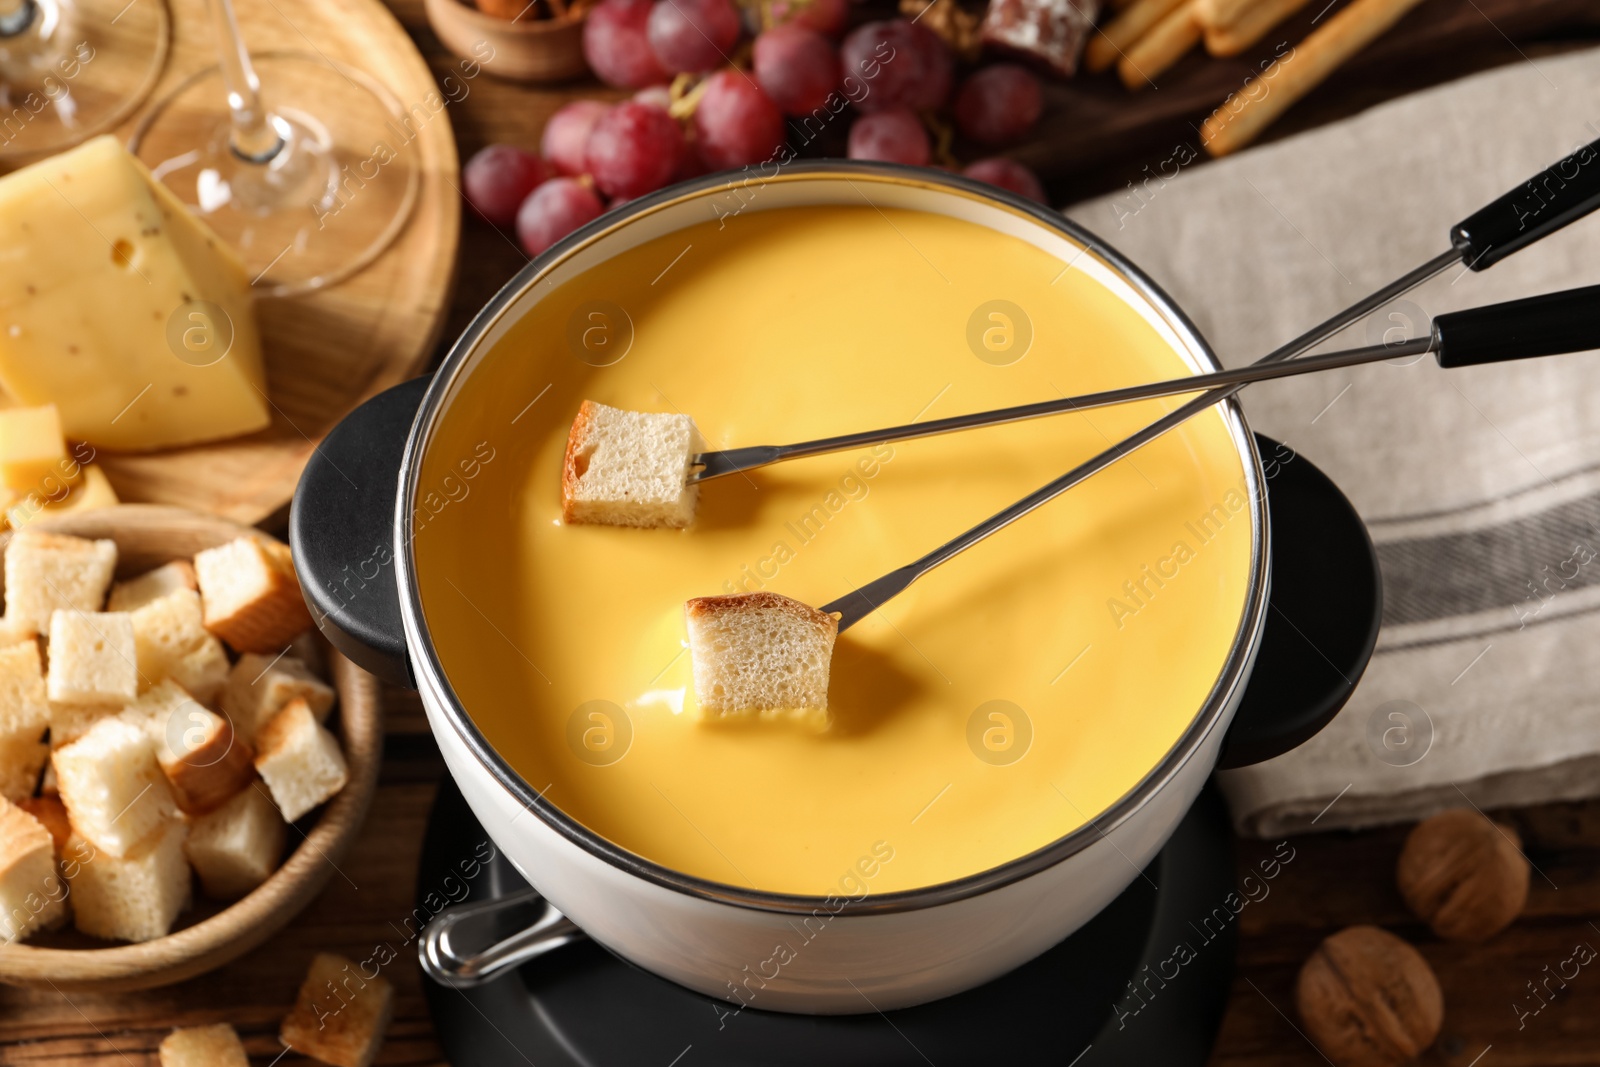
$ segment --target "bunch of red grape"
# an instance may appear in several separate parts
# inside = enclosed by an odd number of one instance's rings
[[[846,34],[851,0],[767,0],[768,26],[744,49],[745,19],[732,0],[601,0],[590,12],[584,30],[584,53],[594,73],[611,86],[636,90],[632,99],[613,105],[587,100],[570,103],[551,116],[542,137],[542,157],[508,145],[490,145],[472,158],[462,172],[467,201],[491,223],[514,226],[525,251],[534,256],[605,210],[687,177],[794,158],[790,131],[807,144],[839,117],[849,158],[935,166],[934,130],[947,114],[966,141],[989,148],[1018,141],[1033,128],[1042,110],[1041,84],[1031,71],[1009,62],[980,67],[956,85],[956,59],[943,39],[925,26],[903,19],[868,22]],[[1031,170],[997,156],[970,164],[962,173],[1044,203],[1043,189]]]

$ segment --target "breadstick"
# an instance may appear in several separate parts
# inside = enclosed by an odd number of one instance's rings
[[[1194,0],[1187,1],[1170,12],[1143,37],[1134,43],[1118,63],[1118,73],[1127,89],[1136,90],[1147,84],[1154,84],[1153,79],[1173,65],[1200,41],[1203,31],[1194,16]]]
[[[1107,69],[1115,63],[1121,55],[1184,0],[1133,0],[1132,4],[1116,18],[1100,30],[1090,41],[1086,49],[1084,59],[1086,69],[1092,73]]]
[[[1229,25],[1205,29],[1205,44],[1210,55],[1220,57],[1238,55],[1253,46],[1275,26],[1304,6],[1310,0],[1263,0],[1246,12],[1242,18]]]
[[[1263,130],[1355,54],[1394,25],[1422,0],[1354,0],[1259,77],[1266,91],[1252,97],[1236,93],[1206,120],[1201,130],[1201,143],[1212,156],[1223,156],[1251,143]]]
[[[1251,9],[1259,5],[1263,0],[1197,0],[1196,17],[1204,29],[1210,30],[1234,24],[1246,16]]]

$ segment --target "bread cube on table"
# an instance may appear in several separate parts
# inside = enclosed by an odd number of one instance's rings
[[[336,1067],[369,1067],[380,1049],[393,1012],[393,987],[383,976],[366,977],[353,962],[335,954],[319,953],[313,960],[294,1007],[280,1027],[280,1040],[296,1052]]]
[[[281,652],[289,641],[313,625],[293,568],[288,547],[280,543],[252,537],[243,537],[200,553],[193,559],[204,608],[204,626],[238,652]]]
[[[177,813],[176,805],[147,730],[115,714],[97,721],[82,737],[52,753],[60,795],[78,835],[112,856],[125,856]]]
[[[272,656],[246,652],[233,667],[221,698],[221,708],[233,724],[236,734],[251,740],[274,716],[295,699],[304,699],[318,722],[325,721],[335,701],[336,691],[293,655]]]
[[[828,689],[833,648],[837,634],[837,618],[788,597],[762,592],[690,599],[685,608],[695,692],[702,718],[711,720],[747,716],[794,719],[820,728],[828,723]]]
[[[32,795],[49,755],[49,746],[43,738],[50,721],[50,709],[46,696],[45,681],[37,642],[30,638],[22,642],[0,649],[0,797],[15,801]]]
[[[180,589],[198,591],[198,582],[193,564],[186,560],[175,560],[126,581],[117,582],[112,586],[106,605],[108,611],[132,611]]]
[[[27,529],[18,532],[7,545],[4,563],[6,617],[10,626],[40,634],[48,633],[54,611],[99,612],[117,562],[116,542],[107,539],[92,541],[75,537]]]
[[[233,900],[242,897],[267,880],[278,867],[286,845],[287,825],[263,783],[252,782],[216,810],[192,820],[186,848],[189,861],[199,878],[206,896],[220,900]]]
[[[179,819],[169,817],[122,857],[77,836],[68,845],[71,899],[76,928],[84,933],[108,939],[141,942],[165,936],[191,900],[191,872],[183,849],[189,828]]]
[[[0,799],[0,944],[23,938],[33,931],[53,925],[65,918],[67,889],[57,870],[55,846],[49,830],[31,815],[8,801]]]
[[[164,595],[140,605],[129,613],[133,628],[137,665],[142,689],[164,678],[174,680],[201,702],[209,704],[216,700],[227,680],[229,663],[223,644],[203,625],[203,610],[200,595],[192,589],[176,588]]]
[[[114,704],[132,701],[140,688],[132,617],[127,613],[108,613],[58,610],[52,614],[49,630],[49,666],[47,674],[47,695],[51,702],[71,704]]]
[[[291,823],[337,793],[348,782],[348,769],[336,738],[319,723],[305,700],[296,699],[274,717],[257,735],[255,765],[286,821]]]
[[[176,1029],[162,1040],[158,1050],[160,1067],[249,1067],[248,1055],[236,1031],[227,1023],[206,1026]]]
[[[626,411],[585,400],[581,405],[569,434],[562,475],[563,515],[565,522],[643,527],[687,527],[694,517],[699,487],[688,482],[691,461],[699,446],[699,436],[689,416]]]

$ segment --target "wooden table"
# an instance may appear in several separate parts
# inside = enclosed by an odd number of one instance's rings
[[[1422,1063],[1458,1067],[1600,1065],[1600,973],[1583,972],[1540,1011],[1519,1021],[1518,1011],[1537,1007],[1527,988],[1583,943],[1600,947],[1600,802],[1512,812],[1538,868],[1526,914],[1514,927],[1482,947],[1441,944],[1407,914],[1392,883],[1402,830],[1293,838],[1294,856],[1263,900],[1243,910],[1238,971],[1212,1063],[1218,1067],[1315,1067],[1326,1062],[1296,1029],[1291,996],[1296,968],[1321,938],[1350,923],[1378,923],[1415,942],[1440,975],[1447,1006],[1444,1034]],[[170,1027],[225,1020],[239,1028],[256,1064],[305,1062],[282,1051],[275,1035],[313,952],[326,949],[366,959],[381,942],[403,943],[425,819],[443,769],[414,694],[389,691],[386,767],[371,817],[358,846],[322,895],[284,934],[229,967],[174,988],[111,996],[0,989],[0,1064],[155,1065],[155,1048]],[[1385,97],[1489,67],[1600,39],[1600,4],[1593,0],[1429,0],[1419,12],[1460,33],[1456,45],[1419,57],[1392,47],[1303,104],[1284,124],[1287,130],[1338,118]],[[1122,102],[1120,112],[1104,85],[1053,88],[1057,114],[1046,126],[1052,137],[1018,153],[1045,171],[1060,197],[1111,189],[1137,178],[1159,138],[1204,116],[1206,93],[1227,87],[1195,56],[1163,83],[1161,104]],[[547,115],[573,95],[608,95],[592,84],[539,92],[479,77],[466,82],[425,21],[421,0],[390,0],[438,76],[458,78],[449,111],[464,157],[491,140],[534,145]],[[490,295],[527,260],[508,238],[470,217],[464,228],[459,279],[444,337],[452,339]],[[387,972],[399,989],[396,1018],[379,1065],[443,1065],[420,990],[420,974],[407,955]],[[1110,131],[1088,152],[1083,134],[1067,131],[1073,113]],[[1242,871],[1271,850],[1271,843],[1241,842],[1238,861]],[[1136,124],[1121,113],[1137,105],[1162,121]]]

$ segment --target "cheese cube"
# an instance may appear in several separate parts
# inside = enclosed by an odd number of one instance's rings
[[[236,436],[265,428],[271,419],[248,274],[235,254],[109,134],[21,169],[0,180],[0,289],[0,385],[15,401],[27,405],[57,404],[65,436],[111,450],[142,451]]]
[[[20,493],[64,494],[66,487],[78,480],[82,470],[76,460],[69,457],[58,411],[54,403],[40,406],[0,409],[0,483]]]
[[[104,471],[98,466],[91,464],[81,467],[81,481],[70,489],[59,489],[53,493],[48,488],[28,494],[4,510],[8,524],[12,529],[20,529],[43,514],[54,517],[118,505],[119,500]]]

